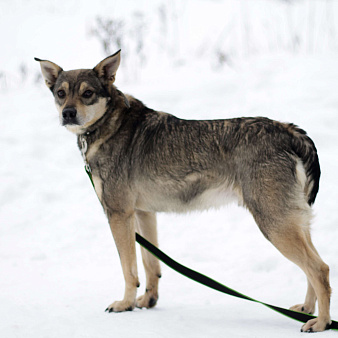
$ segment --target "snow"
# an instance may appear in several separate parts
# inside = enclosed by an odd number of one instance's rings
[[[123,295],[124,283],[118,255],[105,216],[83,168],[83,162],[74,136],[60,126],[51,94],[45,86],[33,84],[39,68],[33,57],[48,58],[67,69],[95,66],[104,56],[97,41],[87,33],[97,15],[111,14],[124,18],[136,10],[147,9],[147,15],[157,21],[155,3],[149,1],[149,7],[144,7],[145,2],[99,1],[96,9],[91,2],[51,2],[14,0],[0,3],[1,46],[5,46],[0,56],[0,73],[6,73],[6,83],[0,80],[1,148],[2,157],[0,195],[0,337],[132,337],[136,335],[140,337],[298,337],[301,324],[260,305],[224,295],[193,282],[162,265],[159,302],[155,308],[117,314],[104,312],[105,308]],[[257,8],[247,1],[200,1],[172,2],[184,20],[178,21],[180,49],[175,51],[174,62],[168,57],[160,58],[153,21],[148,26],[154,36],[146,41],[151,52],[146,66],[138,71],[137,79],[130,77],[134,68],[122,64],[133,58],[123,59],[116,83],[122,91],[134,95],[150,107],[172,113],[182,118],[210,119],[243,116],[263,116],[300,125],[314,140],[318,149],[322,172],[320,190],[314,207],[315,217],[312,228],[313,240],[324,261],[329,264],[332,293],[331,316],[338,321],[338,299],[335,291],[338,284],[338,216],[336,212],[338,196],[338,161],[336,157],[338,140],[337,97],[338,79],[337,50],[320,39],[338,43],[328,32],[334,30],[333,26],[325,26],[326,4],[338,16],[337,5],[331,2],[314,2],[314,8],[301,0],[292,7],[280,1],[257,1]],[[233,204],[223,209],[185,215],[158,214],[160,248],[179,262],[251,297],[277,306],[286,307],[302,302],[306,291],[306,278],[301,270],[283,257],[262,235],[248,212]],[[255,28],[248,43],[236,43],[236,38],[225,40],[222,46],[232,48],[231,63],[221,66],[206,61],[213,51],[208,46],[199,57],[200,47],[210,34],[214,46],[219,37],[211,34],[220,24],[222,9],[228,17],[235,13],[230,32],[236,32],[241,36],[239,25],[243,23]],[[284,26],[275,33],[258,33],[274,19],[285,24],[286,17],[291,18],[293,25],[287,26],[307,37],[297,53],[289,50]],[[312,12],[319,17],[311,41],[305,18]],[[141,284],[139,295],[145,290],[145,277],[138,249],[138,265]],[[24,83],[20,83],[19,64],[26,63],[28,75]],[[167,37],[168,45],[174,45],[175,29],[172,25]],[[328,331],[320,335],[324,337],[334,336],[336,332]],[[280,45],[271,43],[280,32]],[[205,21],[199,21],[199,16],[205,11]],[[257,53],[258,46],[265,50]]]

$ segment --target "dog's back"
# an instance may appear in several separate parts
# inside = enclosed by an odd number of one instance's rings
[[[144,208],[148,202],[154,211],[183,211],[208,208],[214,204],[218,206],[236,198],[246,206],[258,191],[264,188],[259,186],[265,181],[264,189],[268,188],[266,181],[275,182],[264,195],[276,195],[277,191],[280,196],[275,202],[280,204],[283,200],[287,206],[287,198],[296,182],[302,182],[307,201],[311,205],[314,201],[318,190],[320,173],[318,158],[315,146],[305,132],[292,124],[284,124],[265,118],[243,118],[203,121],[179,119],[169,114],[160,113],[146,108],[140,101],[135,100],[138,109],[128,114],[125,124],[121,126],[120,131],[124,139],[124,145],[119,151],[121,160],[118,167],[125,167],[129,175],[123,174],[140,197],[138,201]],[[116,139],[111,137],[110,142],[117,144]],[[134,105],[134,99],[130,98],[131,108]],[[121,140],[122,136],[116,135],[117,139]],[[210,196],[218,196],[217,200]]]
[[[316,148],[304,131],[293,125],[281,123],[264,118],[242,118],[208,121],[184,120],[148,108],[134,98],[126,96],[113,85],[120,62],[120,51],[103,60],[92,69],[66,71],[52,62],[38,59],[47,85],[53,94],[62,125],[78,135],[78,144],[85,161],[87,169],[92,171],[92,177],[97,194],[107,215],[119,254],[125,279],[125,294],[123,300],[113,302],[106,311],[115,312],[131,310],[136,307],[154,307],[158,298],[158,280],[160,276],[160,268],[158,260],[142,249],[142,253],[146,276],[146,291],[144,295],[136,299],[136,290],[139,285],[136,260],[135,229],[157,246],[156,211],[176,211],[180,212],[217,206],[235,198],[251,212],[261,231],[281,253],[300,267],[308,277],[308,288],[305,302],[291,307],[296,311],[314,313],[317,298],[319,311],[318,317],[308,321],[303,327],[304,331],[324,331],[330,324],[330,301],[329,268],[321,259],[312,243],[310,234],[311,206],[315,200],[319,185],[320,171]]]

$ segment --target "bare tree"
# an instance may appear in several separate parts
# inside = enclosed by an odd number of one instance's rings
[[[112,54],[116,49],[120,49],[123,47],[124,27],[124,21],[119,19],[112,19],[97,17],[96,22],[96,26],[91,30],[91,34],[97,37],[101,43],[105,54]]]

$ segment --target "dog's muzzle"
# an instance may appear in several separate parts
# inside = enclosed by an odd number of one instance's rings
[[[76,119],[77,113],[77,112],[75,108],[64,108],[62,112],[62,124],[65,125],[74,124],[78,124],[77,117]]]

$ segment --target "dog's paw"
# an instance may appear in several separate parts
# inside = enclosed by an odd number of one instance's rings
[[[147,290],[146,289],[146,293],[143,295],[137,298],[136,305],[136,307],[141,308],[145,307],[146,308],[150,308],[154,307],[157,303],[158,298],[158,294],[157,293],[155,294]]]
[[[321,320],[317,318],[315,318],[310,320],[303,325],[301,329],[301,332],[321,332],[330,328],[331,323],[330,319],[329,321],[325,320]]]
[[[110,313],[111,312],[118,312],[131,311],[135,308],[135,304],[134,302],[132,303],[127,301],[121,300],[123,301],[116,301],[110,305],[109,305],[105,311]]]
[[[311,306],[306,304],[298,304],[291,307],[290,306],[290,310],[297,311],[297,312],[301,312],[309,314],[313,314],[315,311],[315,305]]]

